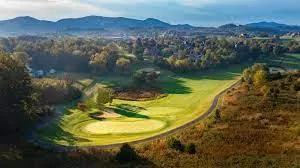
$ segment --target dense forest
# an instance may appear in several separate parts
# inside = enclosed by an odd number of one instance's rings
[[[92,72],[96,73],[117,72],[128,72],[136,62],[141,61],[145,58],[152,60],[155,64],[172,70],[178,72],[197,71],[211,68],[215,68],[222,65],[235,64],[245,62],[251,62],[259,58],[266,56],[280,56],[287,51],[293,53],[299,53],[300,45],[298,41],[291,41],[288,43],[284,43],[277,39],[261,40],[233,38],[212,38],[206,39],[198,38],[168,37],[162,37],[154,39],[118,40],[85,39],[79,38],[66,38],[56,39],[26,36],[15,38],[5,38],[0,40],[0,51],[9,53],[34,69],[41,69],[45,70],[53,69],[71,72]],[[130,57],[130,54],[134,54],[136,58]]]

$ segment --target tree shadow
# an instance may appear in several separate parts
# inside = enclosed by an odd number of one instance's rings
[[[121,115],[124,116],[131,118],[138,118],[149,119],[149,117],[145,115],[140,114],[138,113],[144,110],[146,110],[145,108],[141,107],[128,104],[120,104],[118,105],[117,105],[113,108],[116,113]]]
[[[185,81],[175,77],[168,77],[161,80],[159,86],[160,87],[162,88],[163,93],[170,94],[188,94],[192,92],[191,88],[186,86],[185,83],[186,83]]]
[[[52,145],[50,144],[57,144],[58,141],[64,141],[68,143],[68,145],[74,146],[75,145],[79,142],[90,142],[90,140],[83,138],[75,136],[74,135],[62,129],[63,128],[59,125],[54,125],[46,131],[50,131],[46,134],[48,134],[47,138],[43,138],[43,140],[47,143],[43,144],[40,144],[45,148],[51,148]]]
[[[89,117],[99,121],[101,121],[105,120],[105,118],[100,116],[104,113],[99,112],[95,112],[93,113],[89,113]]]

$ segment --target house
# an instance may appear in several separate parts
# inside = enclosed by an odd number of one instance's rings
[[[241,33],[239,37],[242,38],[250,38],[250,35],[245,33],[242,33],[242,35]]]
[[[56,70],[54,69],[50,69],[49,72],[49,74],[55,74],[56,72]]]
[[[40,78],[44,77],[44,71],[42,70],[37,70],[34,74],[35,77]]]

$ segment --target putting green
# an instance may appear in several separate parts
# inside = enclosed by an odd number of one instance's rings
[[[156,120],[140,120],[142,121],[125,122],[121,122],[115,121],[117,122],[109,121],[99,121],[91,123],[85,126],[83,130],[89,133],[94,134],[116,134],[137,133],[148,132],[158,130],[162,128],[166,125],[164,122]]]
[[[181,75],[176,75],[168,71],[167,72],[160,69],[154,69],[162,72],[160,79],[156,82],[168,96],[160,99],[148,101],[132,101],[116,100],[108,107],[120,117],[112,118],[107,118],[101,119],[92,117],[99,112],[95,106],[84,112],[76,109],[76,104],[66,108],[65,112],[58,122],[53,123],[48,126],[38,130],[35,137],[40,141],[57,144],[70,146],[87,146],[104,145],[134,141],[157,135],[173,129],[185,124],[191,121],[207,111],[216,95],[223,90],[232,84],[240,77],[240,73],[243,67],[232,67],[224,71],[218,70],[202,73],[196,73]],[[131,79],[125,76],[108,76],[100,78],[85,92],[92,93],[86,95],[92,95],[97,88],[93,86],[102,86],[100,85],[113,86],[131,83]],[[87,98],[86,103],[92,106],[94,105],[92,96]]]

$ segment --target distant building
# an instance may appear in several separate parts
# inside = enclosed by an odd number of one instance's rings
[[[238,36],[241,38],[250,38],[250,35],[245,33],[243,33]]]
[[[50,69],[49,72],[49,74],[55,74],[57,71],[54,69]]]
[[[45,75],[43,70],[38,70],[34,73],[35,77],[40,78],[44,77],[44,75]]]

